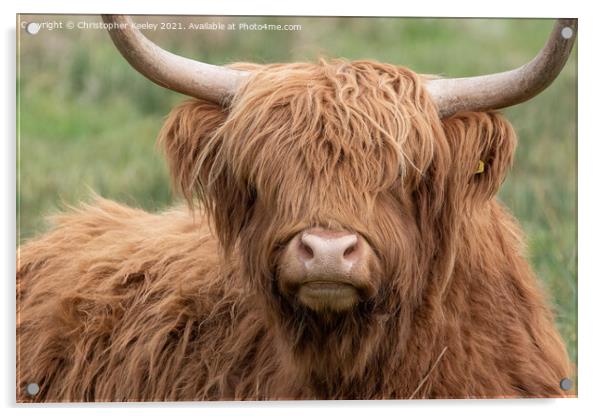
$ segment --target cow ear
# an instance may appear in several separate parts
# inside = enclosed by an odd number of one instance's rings
[[[199,191],[199,182],[206,183],[207,178],[199,178],[203,173],[206,177],[209,172],[198,171],[201,160],[212,157],[210,153],[215,153],[214,133],[225,120],[228,113],[220,106],[207,101],[197,100],[187,100],[171,111],[159,134],[158,145],[163,148],[168,164],[173,187],[182,194],[191,206],[194,204],[194,198]]]
[[[219,105],[199,100],[192,100],[185,102],[173,110],[168,117],[160,133],[159,143],[163,148],[167,158],[173,185],[185,198],[192,209],[201,204],[209,217],[225,252],[228,253],[235,242],[240,231],[247,219],[254,200],[253,190],[233,177],[227,159],[222,155],[223,139],[219,132],[220,128],[225,122],[229,113]]]
[[[496,194],[511,166],[516,144],[516,136],[511,125],[504,117],[497,113],[469,112],[456,115],[442,121],[444,129],[452,153],[452,165],[450,175],[450,186],[460,193],[459,197],[465,199],[470,203],[486,202]]]

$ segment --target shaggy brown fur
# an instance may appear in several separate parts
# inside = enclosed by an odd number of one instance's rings
[[[558,381],[571,375],[566,352],[536,279],[524,258],[521,234],[515,221],[494,197],[510,165],[516,140],[510,124],[497,113],[464,113],[441,121],[418,76],[407,69],[371,62],[332,61],[316,64],[238,65],[255,73],[225,110],[204,101],[189,101],[172,111],[159,137],[170,165],[174,184],[188,200],[191,210],[180,208],[161,214],[150,214],[101,199],[56,219],[53,231],[20,247],[18,263],[18,400],[55,401],[267,399],[334,398],[356,399],[562,396]],[[315,225],[361,232],[379,258],[378,296],[347,313],[323,315],[281,296],[275,283],[282,248],[297,232]],[[41,392],[31,400],[24,392],[27,382],[40,383]],[[485,173],[474,175],[479,159],[486,162]]]

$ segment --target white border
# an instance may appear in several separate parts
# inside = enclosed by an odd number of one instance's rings
[[[594,2],[558,1],[533,2],[513,0],[490,2],[461,0],[397,2],[382,0],[373,0],[358,2],[342,1],[306,0],[294,2],[255,0],[196,2],[181,0],[130,2],[107,0],[92,2],[59,0],[47,1],[21,0],[18,5],[2,1],[2,81],[5,93],[0,105],[5,134],[2,141],[1,170],[3,179],[1,211],[2,248],[0,252],[4,284],[1,301],[4,305],[2,337],[0,395],[2,404],[16,411],[28,413],[42,411],[47,415],[79,414],[83,411],[97,413],[108,410],[117,414],[129,414],[135,408],[149,414],[164,415],[166,410],[219,414],[243,413],[247,415],[292,414],[326,414],[335,412],[347,415],[364,415],[370,411],[391,414],[411,413],[430,414],[471,414],[506,415],[519,411],[565,415],[573,413],[588,414],[601,407],[597,400],[600,383],[600,355],[602,350],[600,330],[602,280],[598,272],[602,232],[600,218],[600,201],[602,176],[600,172],[602,153],[599,129],[601,91],[599,82],[601,25]],[[426,401],[422,402],[301,402],[178,404],[40,406],[14,406],[14,337],[15,165],[15,17],[15,13],[100,13],[254,15],[320,15],[502,17],[579,17],[578,45],[579,61],[579,165],[579,294],[579,399],[551,400]]]

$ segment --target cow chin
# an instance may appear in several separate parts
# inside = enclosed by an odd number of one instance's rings
[[[364,238],[357,234],[345,231],[333,231],[320,228],[311,228],[296,235],[287,245],[279,261],[277,281],[280,292],[292,301],[300,304],[316,312],[327,313],[342,313],[350,311],[360,303],[374,297],[377,291],[377,281],[374,277],[375,254]]]

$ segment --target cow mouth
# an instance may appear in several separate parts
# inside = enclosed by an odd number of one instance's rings
[[[324,279],[307,281],[298,286],[297,297],[300,302],[311,309],[317,311],[321,311],[328,310],[338,312],[342,312],[353,308],[359,301],[361,296],[357,287],[349,282],[337,280]]]

